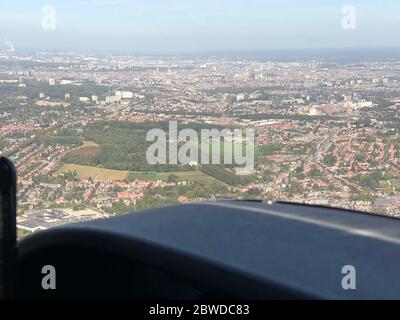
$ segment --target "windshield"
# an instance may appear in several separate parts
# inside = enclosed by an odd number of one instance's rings
[[[400,215],[400,125],[400,57],[398,1],[276,1],[222,0],[182,1],[74,0],[61,2],[54,0],[46,4],[42,1],[0,1],[0,153],[15,161],[18,174],[18,229],[20,235],[62,224],[112,216],[140,210],[193,202],[232,199],[294,202],[343,208],[394,216]]]

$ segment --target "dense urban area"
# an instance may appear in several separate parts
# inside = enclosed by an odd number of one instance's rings
[[[266,201],[285,201],[338,207],[395,216],[400,215],[400,61],[388,59],[335,60],[326,58],[288,59],[208,57],[158,57],[114,56],[107,54],[57,53],[21,53],[3,51],[0,55],[0,153],[15,161],[18,173],[18,228],[21,233],[28,233],[60,224],[97,218],[180,203],[226,199],[258,199]],[[177,121],[180,128],[218,128],[253,128],[255,132],[255,171],[248,176],[238,176],[231,165],[173,164],[150,165],[146,160],[146,133],[153,128],[168,128],[169,121]]]

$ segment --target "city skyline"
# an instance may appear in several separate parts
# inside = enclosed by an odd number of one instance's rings
[[[121,214],[180,203],[197,202],[213,199],[256,199],[266,201],[287,201],[338,207],[399,217],[400,167],[399,95],[400,71],[399,59],[373,59],[355,56],[344,59],[335,53],[331,58],[282,60],[197,57],[147,57],[45,52],[29,54],[16,52],[2,52],[0,59],[0,152],[15,163],[18,174],[18,228],[27,233],[64,223]],[[199,137],[202,131],[245,128],[254,130],[254,147],[251,152],[251,174],[238,175],[229,158],[229,140],[216,145],[223,162],[183,161],[175,162],[169,153],[168,162],[150,162],[146,153],[155,141],[147,138],[154,128],[174,141],[169,129],[169,123],[177,123],[179,132],[190,131]],[[190,156],[208,149],[206,142],[188,145],[181,140],[178,148],[190,146]]]

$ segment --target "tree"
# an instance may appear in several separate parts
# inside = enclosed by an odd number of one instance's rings
[[[175,184],[179,181],[179,177],[173,174],[169,175],[167,178],[167,182],[170,183],[175,183]]]
[[[328,166],[332,166],[336,164],[337,160],[337,157],[330,154],[330,155],[325,156],[324,161],[323,159],[324,164]]]

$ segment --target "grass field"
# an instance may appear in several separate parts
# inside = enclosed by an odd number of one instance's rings
[[[100,145],[92,141],[89,141],[85,140],[80,148],[87,147],[99,147]]]
[[[69,172],[76,172],[78,178],[82,180],[90,178],[101,180],[108,180],[119,181],[127,179],[128,180],[133,180],[137,179],[142,180],[159,180],[166,181],[170,175],[175,175],[182,181],[194,181],[205,184],[211,183],[215,183],[226,186],[224,183],[199,171],[175,172],[135,172],[112,170],[102,168],[73,164],[64,164],[58,171],[58,173]]]
[[[240,150],[241,146],[242,148],[242,155],[245,156],[246,154],[246,145],[244,142],[243,144],[237,143],[230,144],[230,146],[226,147],[226,143],[222,142],[219,144],[220,156],[220,162],[224,161],[224,156],[225,147],[227,150],[227,158],[230,159],[234,160],[234,151],[235,149]],[[254,146],[254,153],[255,157],[262,156],[263,154],[260,146],[255,145],[257,146]],[[206,149],[208,145],[200,144],[199,149],[199,157],[202,153],[202,149],[205,147]],[[210,143],[208,146],[209,148],[209,154],[212,155],[213,146],[214,145]],[[211,162],[211,157],[210,160]]]
[[[84,141],[82,145],[68,152],[69,157],[70,156],[75,156],[80,157],[85,159],[89,159],[96,155],[101,149],[101,147],[97,144],[91,141]]]
[[[128,175],[128,171],[111,170],[102,168],[72,164],[64,164],[58,171],[58,173],[69,172],[76,172],[78,178],[82,180],[86,179],[91,178],[99,180],[112,180],[117,181],[124,180]]]

